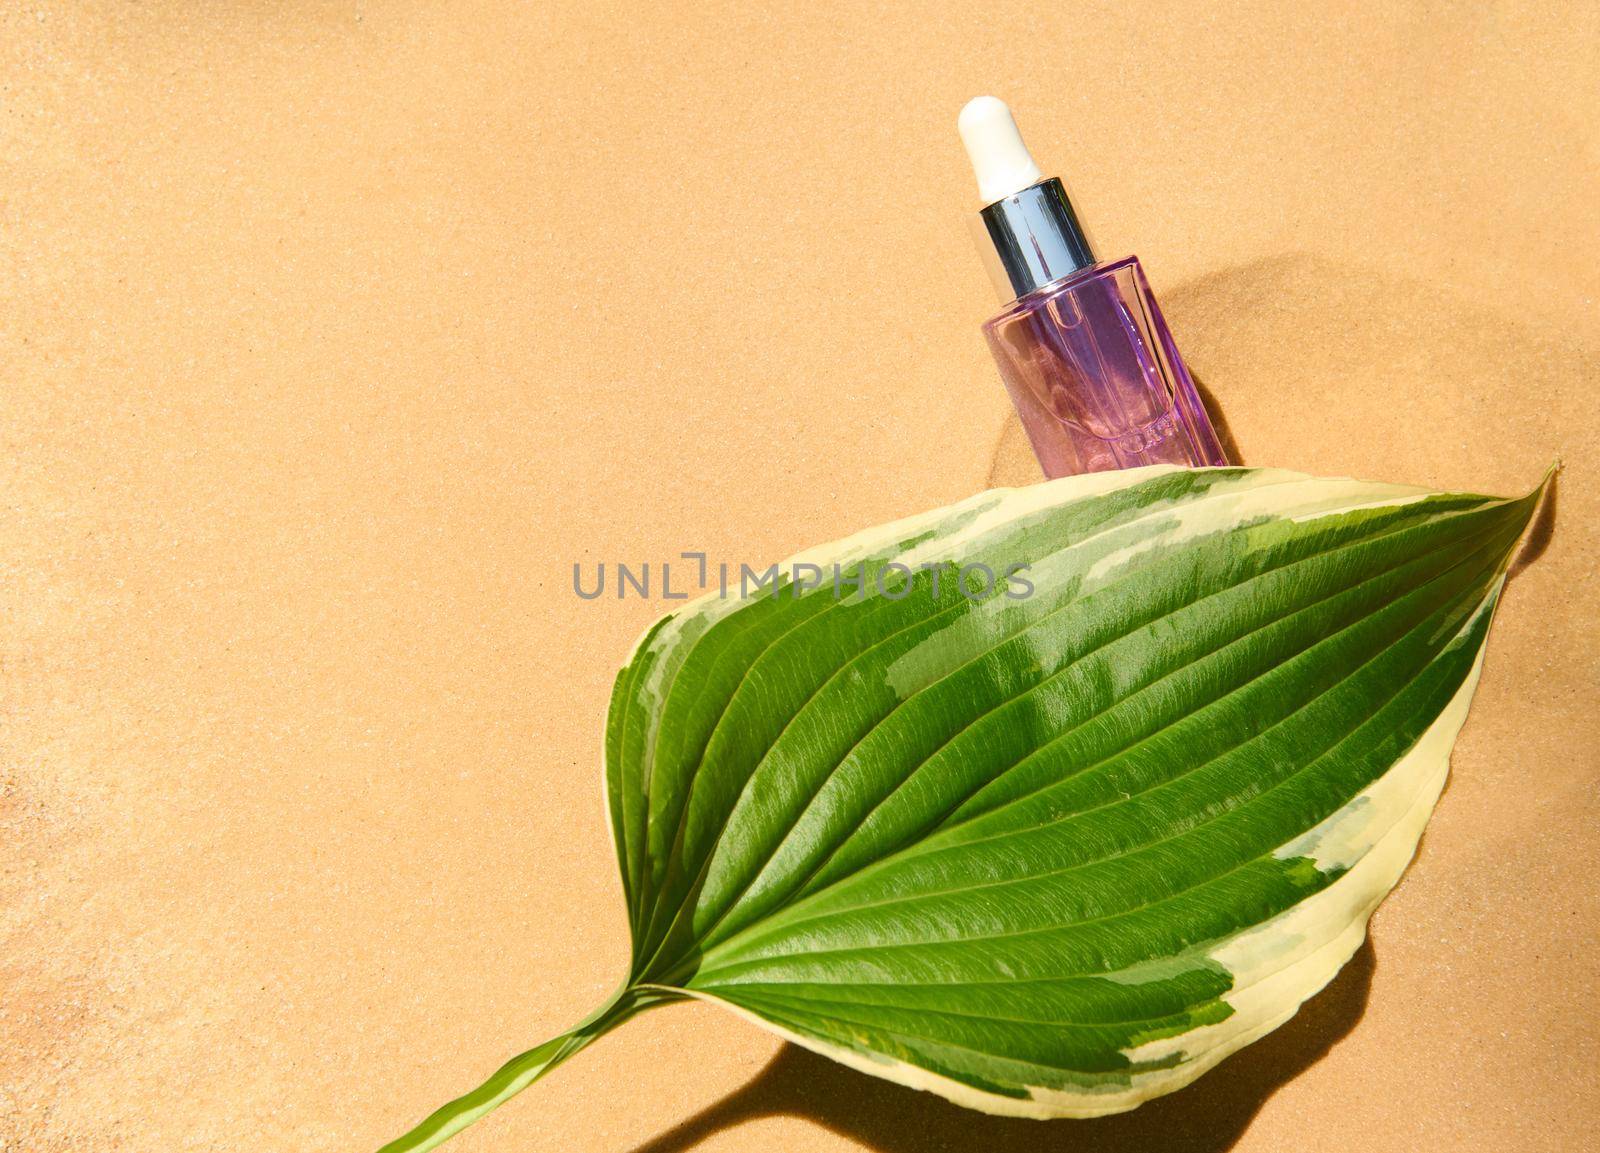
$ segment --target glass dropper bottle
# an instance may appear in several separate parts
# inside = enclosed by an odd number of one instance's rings
[[[1020,136],[1009,107],[994,97],[982,96],[966,104],[958,123],[985,205],[977,217],[980,247],[1004,307],[983,329],[1011,399],[1047,478],[1160,463],[1197,466],[1229,463],[1136,256],[1100,262],[1060,179],[1044,177]]]

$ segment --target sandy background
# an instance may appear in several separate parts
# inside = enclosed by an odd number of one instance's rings
[[[1106,255],[1141,254],[1180,342],[1248,462],[1507,493],[1532,485],[1555,455],[1567,462],[1548,547],[1509,587],[1450,785],[1414,867],[1351,967],[1291,1025],[1175,1097],[1104,1123],[999,1123],[836,1068],[709,1008],[674,1008],[636,1021],[461,1138],[452,1149],[616,1153],[878,1150],[1582,1150],[1599,1126],[1600,580],[1596,573],[1600,445],[1600,10],[1593,5],[1264,4],[907,6],[278,4],[0,6],[0,704],[0,1151],[368,1150],[590,1008],[620,977],[626,930],[595,779],[610,674],[660,602],[576,599],[571,564],[669,559],[685,548],[753,563],[1034,472],[977,329],[993,304],[965,227],[975,201],[953,120],[970,94],[1011,97],[1044,167],[1068,177]]]

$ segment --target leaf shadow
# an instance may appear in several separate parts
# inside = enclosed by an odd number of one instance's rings
[[[881,1153],[919,1153],[941,1149],[982,1149],[989,1153],[1171,1153],[1220,1153],[1233,1147],[1263,1105],[1278,1089],[1316,1064],[1356,1026],[1366,1008],[1376,964],[1370,939],[1328,986],[1279,1029],[1230,1058],[1189,1087],[1124,1114],[1091,1120],[1045,1122],[993,1117],[957,1107],[938,1098],[855,1072],[790,1043],[752,1081],[665,1133],[635,1147],[630,1153],[684,1153],[718,1133],[766,1116],[802,1117]]]
[[[1556,472],[1551,477],[1543,499],[1523,539],[1508,573],[1508,578],[1513,579],[1539,559],[1548,548],[1553,539],[1557,513],[1558,496],[1561,480],[1560,473]]]

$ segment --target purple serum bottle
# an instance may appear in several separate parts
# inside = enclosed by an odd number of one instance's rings
[[[1045,179],[1021,138],[1009,108],[995,97],[974,98],[960,113],[959,130],[974,169],[985,206],[976,219],[979,246],[1005,307],[983,329],[1013,404],[1047,478],[1164,463],[1186,466],[1225,465],[1228,460],[1135,256],[1099,262],[1059,178]]]

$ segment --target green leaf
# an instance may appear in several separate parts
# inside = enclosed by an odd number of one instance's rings
[[[617,677],[606,728],[606,793],[633,937],[633,964],[617,1001],[570,1035],[535,1050],[386,1150],[428,1149],[638,1008],[687,996],[715,1002],[774,1032],[856,1068],[997,1114],[1081,1118],[1125,1110],[1181,1086],[1290,1017],[1359,947],[1370,915],[1408,864],[1444,782],[1453,740],[1465,717],[1508,561],[1543,492],[1509,500],[1256,469],[1155,469],[1098,474],[979,497],[806,553],[781,567],[782,579],[745,597],[711,595],[656,623]]]

